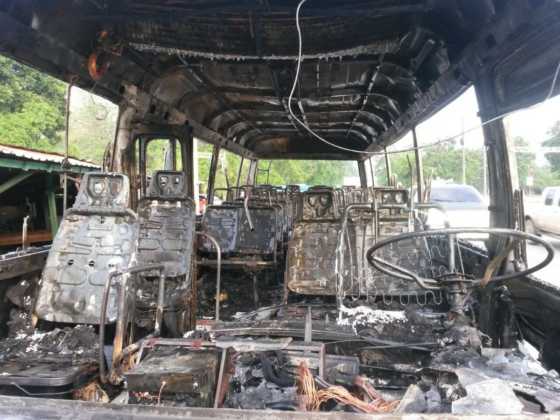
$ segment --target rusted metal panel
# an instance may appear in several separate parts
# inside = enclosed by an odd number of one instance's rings
[[[220,357],[220,351],[213,349],[191,349],[179,346],[159,346],[149,352],[139,365],[125,374],[129,390],[133,393],[140,392],[152,393],[163,398],[172,398],[177,394],[185,394],[192,399],[192,405],[209,407],[213,404]]]
[[[127,177],[120,174],[99,174],[85,174],[73,209],[67,211],[55,238],[45,266],[39,288],[35,310],[38,317],[49,321],[60,322],[95,324],[99,323],[103,288],[110,272],[125,269],[129,264],[138,235],[134,215],[127,209],[129,186]],[[112,322],[117,318],[116,298],[117,294],[114,288],[110,296],[108,312],[108,320]]]

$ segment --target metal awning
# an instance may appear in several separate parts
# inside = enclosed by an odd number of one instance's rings
[[[66,166],[64,163],[65,157],[60,154],[46,152],[8,145],[4,145],[0,144],[0,169],[5,168],[27,171],[60,172],[82,173],[99,170],[100,166],[88,161],[75,159],[70,157]]]

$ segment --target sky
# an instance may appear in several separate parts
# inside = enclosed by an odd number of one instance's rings
[[[445,108],[417,127],[417,133],[419,144],[428,144],[438,140],[460,135],[463,130],[468,131],[465,135],[465,146],[471,148],[481,148],[483,144],[483,138],[481,122],[478,116],[478,106],[474,88],[471,87]],[[560,120],[560,96],[556,96],[536,106],[518,111],[504,118],[504,122],[508,136],[515,137],[520,136],[526,140],[538,155],[538,147],[542,141],[547,140],[550,136],[546,133],[556,121]],[[411,137],[409,135],[398,144],[394,145],[391,150],[399,149],[411,145]],[[538,163],[545,164],[542,153],[537,158]]]

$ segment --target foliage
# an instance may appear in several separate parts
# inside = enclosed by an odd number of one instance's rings
[[[517,152],[516,155],[518,175],[520,186],[524,188],[527,187],[527,179],[530,174],[534,176],[537,168],[536,163],[536,157],[534,153]],[[528,147],[528,142],[520,136],[514,138],[514,147]],[[544,174],[541,170],[540,174],[543,175]]]
[[[546,147],[556,147],[560,146],[560,121],[558,121],[548,130],[547,134],[551,136],[551,138],[541,144]],[[549,163],[553,172],[560,172],[560,153],[546,153],[545,156]]]
[[[357,163],[350,161],[323,161],[301,160],[273,160],[269,178],[269,183],[276,185],[305,184],[310,186],[317,185],[338,186],[342,185],[344,181],[344,177],[357,175]],[[261,184],[266,182],[264,173],[258,180]],[[265,166],[263,161],[261,167]]]
[[[80,89],[74,88],[71,95],[71,105],[69,139],[69,154],[77,158],[88,160],[100,164],[102,163],[103,156],[108,143],[113,141],[115,135],[116,123],[118,116],[118,107],[110,102],[98,97],[94,99],[93,95]],[[60,152],[64,151],[62,142],[55,149]]]
[[[534,183],[533,187],[536,193],[540,193],[546,187],[560,185],[560,177],[557,172],[553,172],[549,166],[545,166],[543,167],[536,167],[534,174]]]
[[[422,150],[424,172],[424,176],[456,183],[462,183],[462,147],[452,144],[442,144]],[[528,191],[527,180],[529,176],[533,176],[533,190],[538,193],[547,186],[560,184],[560,170],[556,169],[555,162],[560,166],[560,154],[546,154],[551,166],[537,166],[535,153],[516,152],[518,176],[521,187]],[[473,186],[483,192],[483,149],[467,149],[465,151],[465,161],[466,183]],[[396,175],[398,183],[410,188],[410,171],[406,153],[397,155],[390,155],[392,173]],[[376,179],[385,184],[386,178],[385,165],[377,163],[376,172]],[[528,146],[528,142],[519,136],[514,139],[514,146],[521,148]],[[558,133],[557,145],[560,145],[560,121],[551,130],[551,134]],[[414,172],[414,155],[410,152],[408,155]],[[545,141],[542,145],[553,145]]]
[[[430,148],[422,150],[424,176],[458,183],[462,183],[462,152],[461,148],[451,144],[441,144]],[[475,186],[477,189],[482,190],[483,177],[482,168],[482,150],[465,149],[466,183]],[[414,173],[415,171],[414,153],[408,153],[406,154],[390,155],[392,173],[396,175],[398,183],[406,187],[410,187],[411,179],[409,160]],[[386,181],[385,169],[384,165],[376,167],[376,177],[381,180]]]
[[[64,128],[65,84],[55,79],[5,57],[0,56],[0,142],[13,145],[49,151],[62,140],[61,133]]]
[[[63,138],[65,127],[66,84],[54,78],[0,55],[0,143],[8,144],[52,152],[64,152]],[[72,92],[71,104],[69,142],[69,154],[75,157],[101,163],[106,146],[113,138],[116,122],[118,107],[100,98],[93,100],[90,94],[75,88]]]

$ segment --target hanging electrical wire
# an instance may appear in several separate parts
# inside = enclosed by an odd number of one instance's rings
[[[299,123],[301,127],[318,140],[334,148],[353,153],[372,155],[384,155],[410,152],[436,146],[440,144],[451,142],[467,133],[478,130],[491,123],[523,110],[532,109],[541,105],[553,96],[560,72],[560,61],[558,64],[555,71],[550,89],[544,100],[531,106],[507,112],[494,117],[468,129],[464,130],[453,136],[445,138],[429,144],[397,150],[378,152],[348,148],[334,143],[322,137],[315,132],[303,121],[296,116],[292,109],[292,100],[298,83],[302,60],[302,34],[300,22],[300,14],[302,6],[308,0],[301,0],[296,9],[296,25],[298,37],[298,57],[294,81],[288,99],[288,111],[292,118]]]

